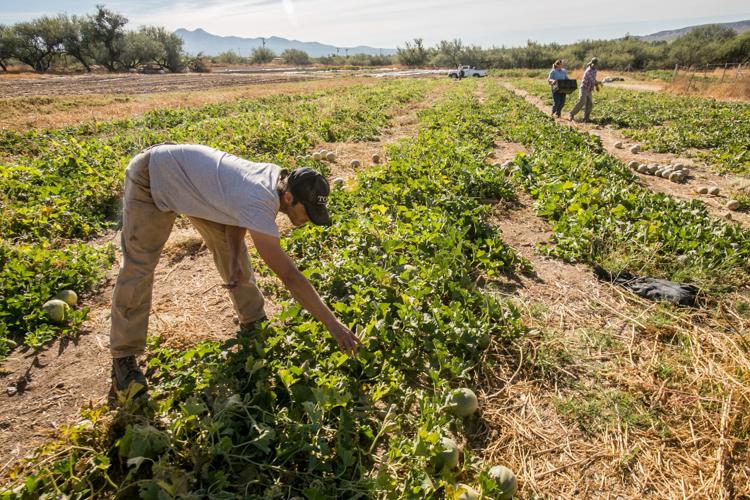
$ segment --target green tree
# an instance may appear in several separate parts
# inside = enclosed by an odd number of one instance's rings
[[[750,62],[750,31],[746,31],[729,42],[726,46],[724,53],[725,62],[746,63]]]
[[[400,62],[405,65],[414,67],[417,66],[424,66],[428,61],[431,55],[429,50],[424,47],[422,38],[415,38],[412,44],[407,41],[404,48],[398,47],[397,50],[397,57]]]
[[[220,54],[214,58],[214,61],[221,64],[240,64],[245,62],[245,58],[241,57],[239,54],[232,51],[227,51]]]
[[[15,57],[19,60],[32,67],[35,71],[46,72],[50,67],[54,58],[63,52],[63,24],[59,18],[44,16],[29,22],[17,23],[13,28]]]
[[[90,41],[84,34],[85,19],[75,16],[69,18],[65,15],[60,15],[59,17],[62,27],[62,44],[64,52],[75,59],[83,65],[87,72],[91,71],[91,64],[93,60],[93,54]]]
[[[675,40],[670,46],[670,55],[677,64],[686,65],[704,65],[719,62],[724,54],[727,47],[736,36],[736,32],[732,29],[718,25],[709,25],[696,28]]]
[[[162,27],[144,27],[142,32],[161,46],[163,50],[152,60],[159,66],[172,72],[177,72],[182,71],[184,67],[183,56],[183,40],[174,33],[168,31]]]
[[[142,29],[137,32],[130,31],[125,33],[118,61],[119,67],[123,69],[134,69],[142,65],[155,62],[159,59],[163,58],[164,48],[160,42],[149,36],[147,32]]]
[[[9,27],[0,24],[0,67],[3,71],[7,71],[7,67],[10,61],[14,56],[16,51],[15,48],[15,44],[16,40],[13,34],[13,30]]]
[[[274,59],[275,55],[273,51],[265,47],[258,47],[254,49],[253,48],[250,58],[251,63],[258,64],[264,64],[270,62]]]
[[[125,47],[125,29],[128,19],[122,15],[109,10],[102,5],[97,5],[97,14],[89,15],[84,26],[84,35],[91,42],[96,62],[111,71],[116,71],[121,65],[120,59]]]
[[[460,64],[464,64],[463,58],[464,48],[463,42],[459,39],[455,39],[451,41],[442,40],[436,48],[435,53],[430,62],[435,66],[442,66],[455,67]]]
[[[281,56],[287,64],[302,65],[308,65],[311,63],[309,55],[305,52],[301,50],[297,49],[286,49],[281,55]]]
[[[395,60],[395,56],[385,55],[370,55],[369,58],[369,66],[385,66],[389,65],[394,64]]]

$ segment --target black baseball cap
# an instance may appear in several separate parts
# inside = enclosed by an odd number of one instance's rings
[[[290,175],[287,180],[287,188],[292,194],[295,200],[303,204],[310,220],[317,225],[327,226],[331,225],[331,219],[326,205],[330,190],[329,184],[323,175],[316,171],[307,167],[295,169]]]

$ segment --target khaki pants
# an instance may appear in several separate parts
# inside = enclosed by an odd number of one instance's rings
[[[151,306],[154,272],[159,260],[161,251],[169,236],[176,216],[175,212],[163,212],[157,208],[151,196],[148,166],[150,153],[146,150],[135,157],[130,163],[126,171],[121,243],[122,247],[122,261],[112,297],[110,347],[113,358],[118,358],[141,354],[145,351],[147,330]],[[257,286],[244,241],[241,248],[241,264],[244,281],[229,293],[241,323],[255,321],[265,316],[263,297]],[[225,283],[229,280],[229,252],[224,231],[225,225],[202,219],[191,217],[191,221],[203,238],[212,253],[216,267]]]
[[[571,119],[585,106],[584,113],[584,122],[589,120],[593,105],[593,100],[592,91],[584,91],[582,88],[580,91],[580,96],[577,102],[574,106],[570,113]]]

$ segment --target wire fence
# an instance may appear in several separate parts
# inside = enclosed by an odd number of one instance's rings
[[[688,86],[694,82],[698,81],[725,82],[750,78],[750,63],[727,63],[721,64],[714,64],[685,66],[675,65],[672,77],[673,82],[685,80],[687,81]]]

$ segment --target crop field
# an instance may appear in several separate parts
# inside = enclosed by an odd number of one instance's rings
[[[168,335],[150,337],[147,362],[152,397],[147,404],[122,394],[117,409],[105,405],[101,394],[89,394],[90,404],[74,409],[29,457],[0,463],[0,498],[439,498],[744,497],[750,495],[750,231],[744,224],[715,216],[704,204],[653,191],[596,137],[554,120],[492,78],[453,82],[432,78],[374,81],[301,93],[269,95],[192,107],[164,108],[113,121],[85,121],[67,127],[5,130],[0,134],[0,354],[6,361],[88,334],[81,329],[107,289],[117,251],[110,242],[117,229],[124,168],[131,156],[148,145],[170,141],[208,144],[240,156],[290,167],[309,166],[329,176],[342,175],[342,166],[308,157],[325,144],[347,159],[377,145],[382,160],[346,174],[344,185],[330,196],[334,226],[287,229],[281,243],[337,315],[358,334],[364,345],[356,359],[340,353],[324,328],[291,299],[251,249],[254,266],[275,307],[268,326],[251,338],[240,337],[235,346],[199,337],[178,347]],[[740,180],[750,172],[750,106],[607,88],[598,94],[593,119],[654,150],[687,155]],[[695,308],[651,302],[592,278],[594,266],[694,284],[701,290]],[[83,299],[62,324],[49,321],[41,306],[60,289],[75,289]],[[513,85],[545,98],[547,84],[513,77]],[[469,389],[479,397],[476,413],[454,402]],[[391,142],[380,142],[400,126],[399,116],[414,121]],[[507,476],[497,465],[513,470],[519,486],[515,496]],[[1,404],[11,407],[19,398],[10,393]],[[189,273],[176,262],[166,273]],[[6,383],[20,374],[2,371]]]
[[[605,86],[602,91],[595,93],[596,104],[591,118],[594,123],[621,129],[626,137],[643,143],[646,148],[658,152],[688,154],[704,161],[715,167],[717,171],[750,175],[750,104],[718,101],[710,98],[677,96],[656,92],[641,92]],[[515,80],[517,86],[549,101],[550,107],[552,102],[548,84],[544,80]],[[577,92],[568,97],[564,112],[570,111],[577,98]]]

